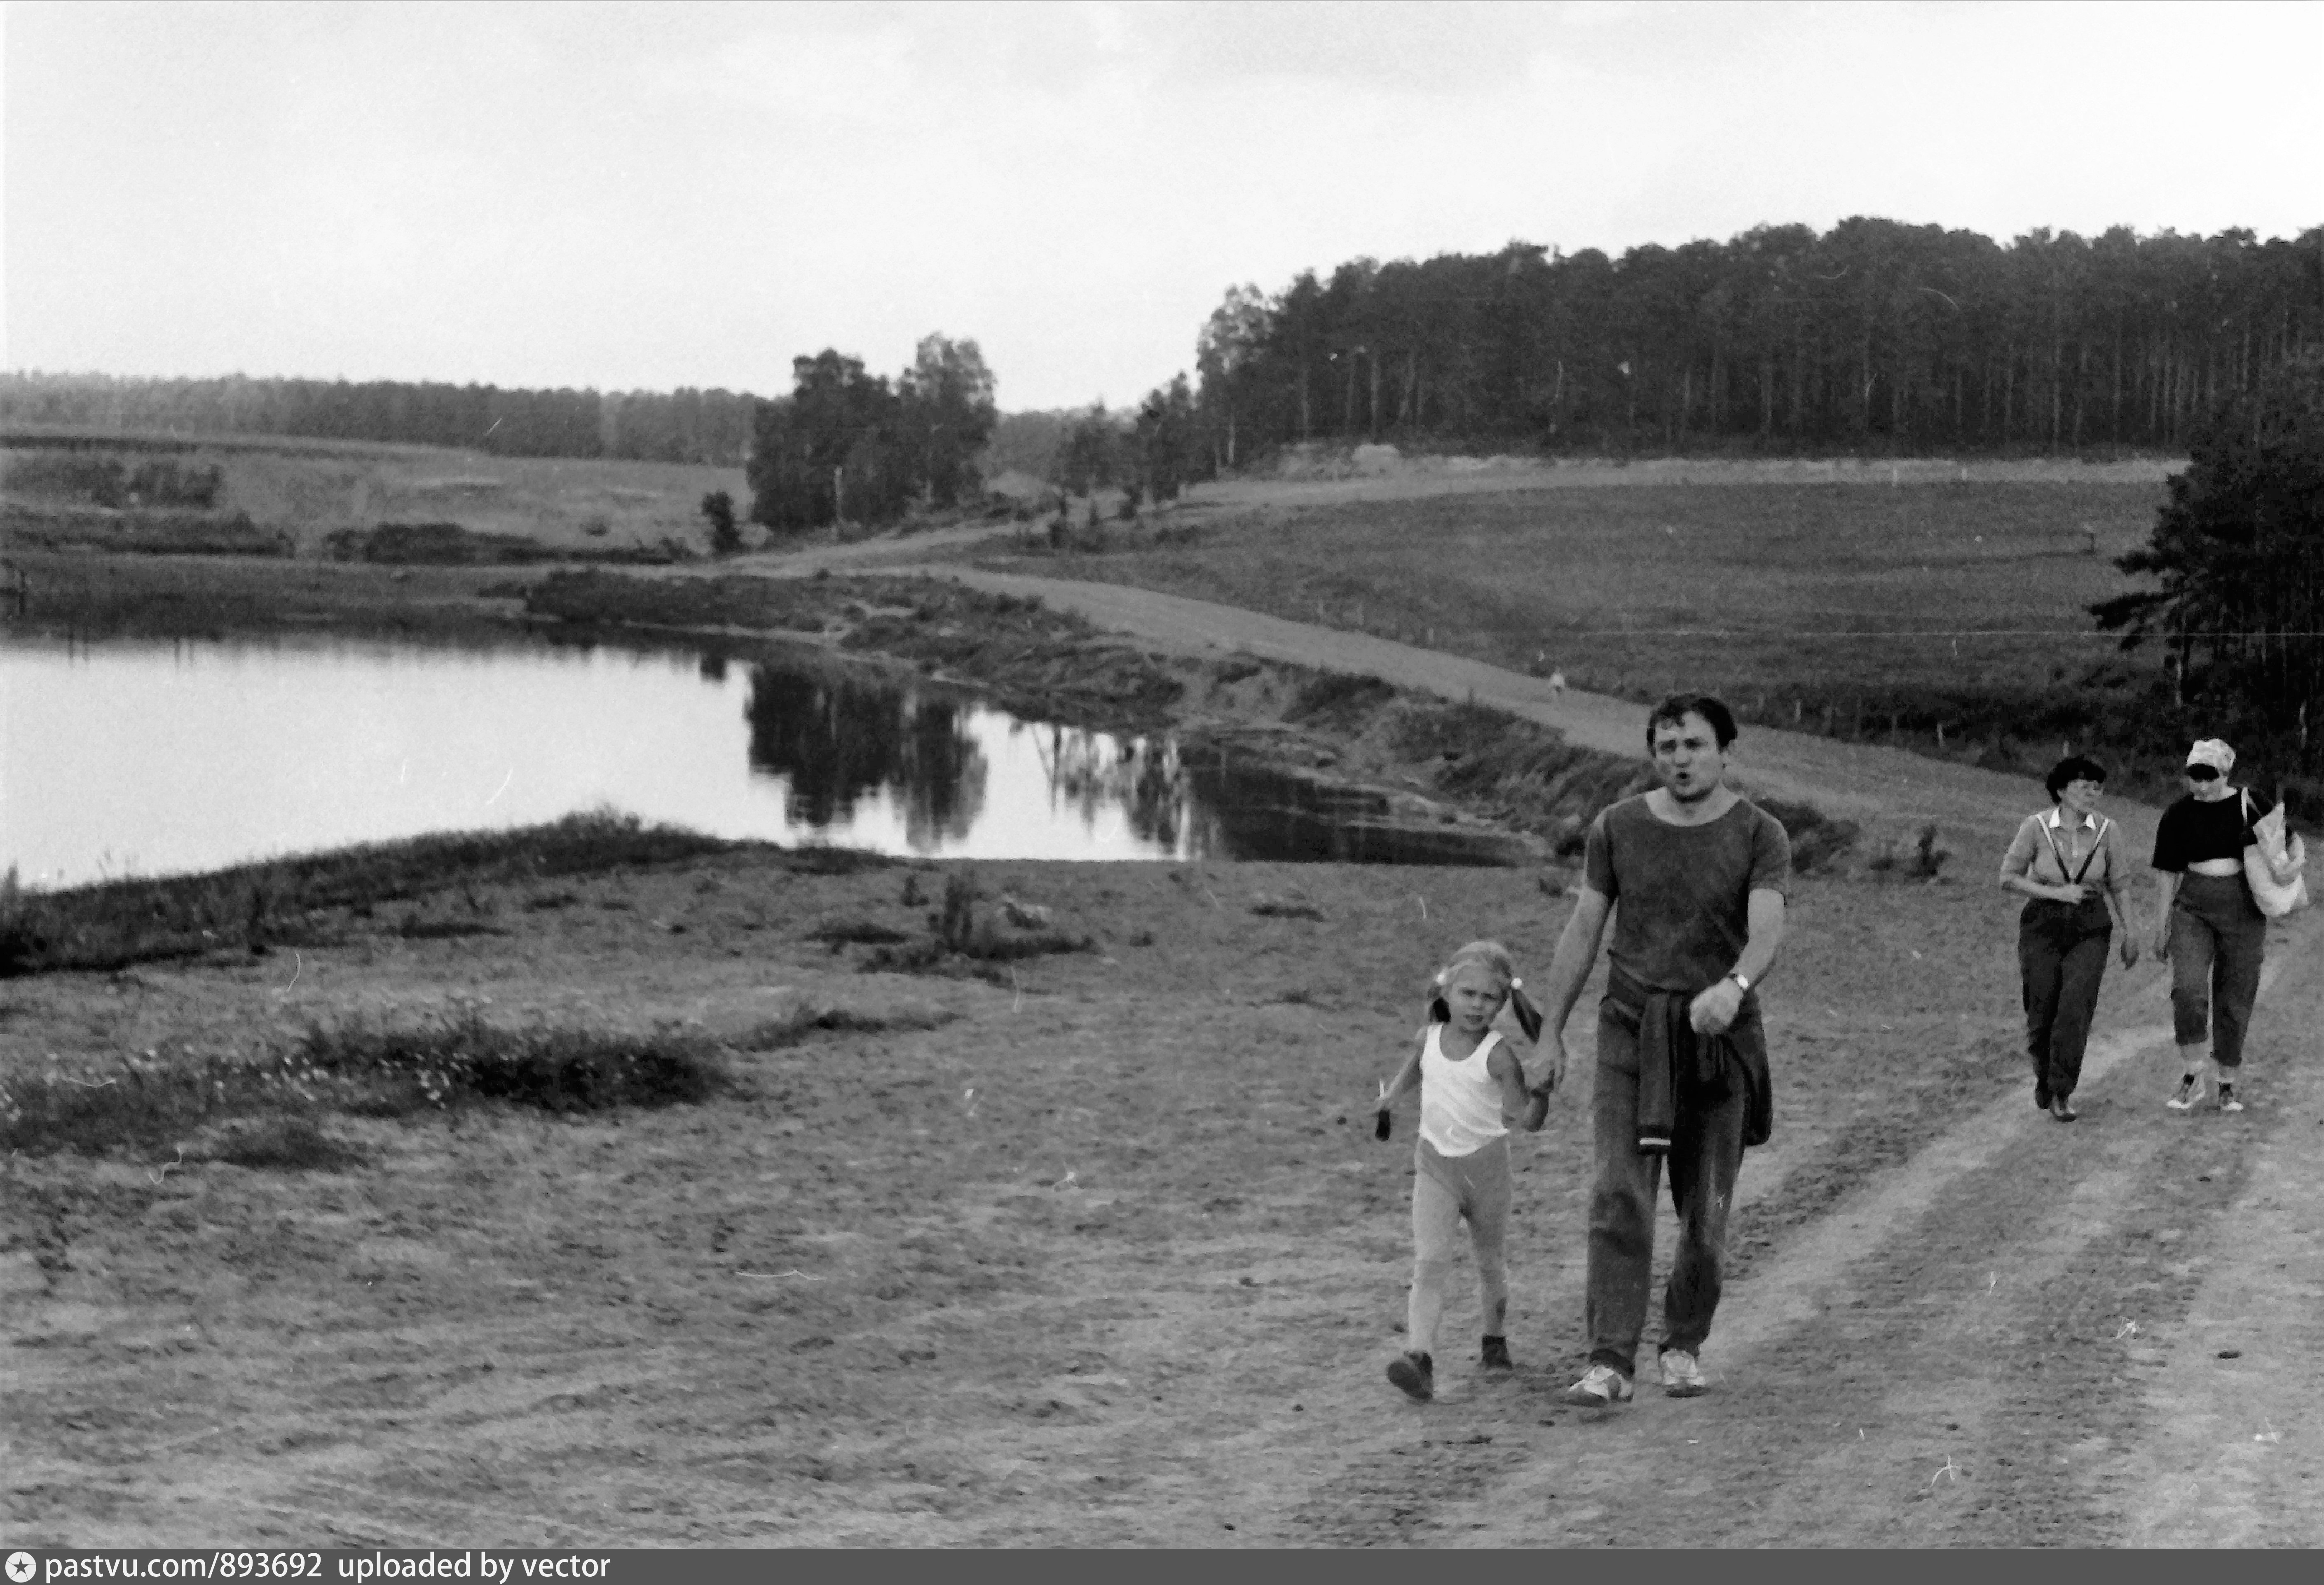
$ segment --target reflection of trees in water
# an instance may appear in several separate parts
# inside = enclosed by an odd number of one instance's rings
[[[1086,827],[1093,825],[1101,810],[1117,805],[1124,809],[1131,833],[1146,842],[1173,852],[1200,812],[1193,802],[1175,741],[1119,740],[1109,734],[1054,726],[1028,727],[1037,735],[1037,747],[1048,779],[1053,804],[1076,809]]]
[[[750,728],[749,760],[754,768],[788,778],[787,810],[791,818],[816,829],[847,821],[857,801],[885,788],[893,789],[904,811],[907,840],[915,850],[931,848],[942,837],[964,835],[982,808],[988,767],[964,726],[963,706],[856,682],[824,678],[754,665],[745,716]]]

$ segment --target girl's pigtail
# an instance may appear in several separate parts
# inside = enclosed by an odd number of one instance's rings
[[[1444,972],[1441,970],[1432,978],[1428,993],[1427,1021],[1433,1024],[1449,1024],[1451,1020],[1449,1004],[1442,991],[1446,979]]]
[[[1510,982],[1509,996],[1512,1009],[1528,1042],[1537,1042],[1544,1022],[1540,1012],[1524,991],[1521,980],[1513,978]]]

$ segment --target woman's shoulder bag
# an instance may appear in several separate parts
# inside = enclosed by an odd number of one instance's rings
[[[2243,848],[2242,857],[2247,886],[2259,910],[2268,917],[2283,917],[2310,902],[2303,874],[2294,873],[2289,884],[2276,880],[2277,871],[2291,865],[2282,806],[2280,803],[2251,825],[2256,843]],[[2241,794],[2246,819],[2250,820],[2250,797],[2246,790]]]

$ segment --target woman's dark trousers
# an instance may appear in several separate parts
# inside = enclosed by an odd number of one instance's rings
[[[2171,916],[2170,940],[2173,978],[2172,997],[2176,1043],[2185,1047],[2210,1040],[2212,1058],[2223,1071],[2222,1079],[2239,1066],[2261,977],[2267,926],[2241,875],[2213,877],[2189,872],[2181,881]]]
[[[2093,897],[2078,905],[2042,898],[2029,899],[2020,917],[2019,950],[2028,1050],[2037,1091],[2051,1097],[2070,1097],[2078,1084],[2110,943],[2111,917],[2102,897]]]

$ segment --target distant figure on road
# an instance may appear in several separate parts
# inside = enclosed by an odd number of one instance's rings
[[[2158,825],[2152,861],[2159,883],[2154,952],[2172,965],[2172,1004],[2183,1077],[2167,1104],[2172,1110],[2190,1110],[2204,1098],[2207,1065],[2217,1073],[2218,1110],[2231,1113],[2244,1110],[2237,1090],[2244,1044],[2261,976],[2266,922],[2246,878],[2246,849],[2268,852],[2258,828],[2273,806],[2264,796],[2233,786],[2226,779],[2235,762],[2234,750],[2222,740],[2196,741],[2183,767],[2188,793],[2165,809]],[[2281,884],[2296,878],[2305,860],[2296,835],[2287,846],[2285,870],[2269,869]]]
[[[2025,817],[2002,860],[1998,884],[2028,898],[2020,917],[2018,950],[2029,1055],[2034,1074],[2034,1101],[2061,1123],[2077,1119],[2070,1100],[2078,1083],[2112,933],[2119,926],[2121,959],[2126,969],[2136,963],[2139,949],[2124,905],[2130,874],[2115,824],[2096,811],[2107,774],[2102,767],[2083,756],[2070,755],[2056,763],[2044,780],[2053,807]]]
[[[1665,1155],[1681,1233],[1665,1295],[1659,1373],[1670,1396],[1694,1396],[1707,1387],[1698,1359],[1720,1294],[1726,1221],[1744,1148],[1766,1141],[1773,1127],[1771,1087],[1756,987],[1773,963],[1783,935],[1791,851],[1782,825],[1724,785],[1727,754],[1738,733],[1730,710],[1714,696],[1687,693],[1666,697],[1648,716],[1647,741],[1661,788],[1604,809],[1588,830],[1583,882],[1549,969],[1537,1098],[1561,1079],[1566,1059],[1561,1032],[1596,958],[1610,911],[1613,921],[1609,985],[1600,1005],[1593,1112],[1595,1179],[1589,1217],[1585,1318],[1591,1354],[1586,1373],[1565,1392],[1566,1402],[1598,1408],[1629,1399],[1648,1301],[1658,1179]],[[1536,1127],[1543,1109],[1536,1104],[1526,1121]]]
[[[1553,668],[1548,680],[1550,688],[1554,696],[1561,697],[1566,689],[1566,681],[1561,669]]]

